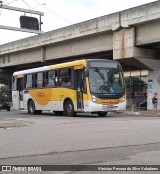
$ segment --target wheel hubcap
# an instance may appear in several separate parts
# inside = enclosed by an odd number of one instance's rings
[[[29,109],[30,107],[30,112],[33,112],[34,110],[34,105],[31,101],[30,105]]]
[[[71,104],[70,103],[67,107],[67,111],[70,115],[73,111],[73,108]]]

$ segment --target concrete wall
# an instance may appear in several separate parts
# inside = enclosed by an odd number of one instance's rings
[[[86,54],[108,51],[112,50],[113,41],[111,32],[105,32],[98,35],[90,35],[82,38],[78,38],[73,40],[67,40],[63,42],[60,42],[44,46],[45,47],[38,47],[26,50],[25,50],[3,55],[0,56],[0,67],[6,67],[10,66],[27,64],[28,63],[41,62],[60,58],[69,57]]]
[[[110,31],[111,32],[120,28],[136,26],[141,24],[148,23],[150,24],[151,21],[154,21],[160,19],[160,0],[155,2],[136,7],[130,9],[115,13],[104,16],[90,20],[76,24],[66,27],[51,31],[46,33],[31,37],[17,41],[6,44],[0,46],[0,55],[2,55],[15,52],[39,47],[66,41],[69,40],[85,37],[91,35],[97,34]],[[142,32],[141,32],[139,28],[139,32],[138,36],[140,36]],[[148,34],[144,36],[148,37]],[[153,30],[152,34],[155,31]],[[141,26],[144,28],[146,27]],[[152,28],[152,23],[151,26]]]
[[[159,97],[158,102],[158,108],[160,111],[160,70],[159,68],[155,68],[155,70],[153,71],[149,71],[148,77],[148,81],[149,80],[151,81],[152,79],[152,82],[148,82],[148,86],[147,98],[147,102],[148,104],[147,109],[150,110],[153,108],[152,103],[152,99],[154,92],[157,92]],[[159,63],[160,65],[160,60],[156,63]],[[152,85],[152,87],[150,86],[149,85]]]
[[[1,56],[0,57],[0,67],[5,67],[17,65],[22,65],[27,63],[40,62],[42,59],[42,55],[41,50],[40,48],[36,48],[34,49],[26,50],[18,52],[16,52],[14,53]]]
[[[153,71],[148,71],[148,82],[147,97],[147,109],[150,110],[153,108],[152,105],[152,99],[154,92],[157,92],[159,97],[158,109],[160,109],[160,70],[159,66],[160,64],[160,60],[153,59],[149,59],[141,58],[141,61],[144,63],[148,66],[150,66]]]
[[[113,56],[114,60],[127,58],[131,58],[134,57],[135,38],[135,29],[133,26],[132,28],[124,29],[119,30],[114,32],[113,35]]]
[[[159,41],[160,41],[160,20],[154,20],[156,21],[152,21],[149,23],[144,23],[140,25],[137,25],[136,28],[136,43],[134,43],[138,46],[139,45],[150,44],[155,43]]]
[[[87,36],[83,38],[73,39],[75,40],[70,40],[63,42],[58,42],[60,43],[50,45],[45,48],[45,60],[50,60],[58,58],[68,57],[80,55],[94,53],[99,52],[108,51],[112,50],[113,41],[111,32],[105,32],[100,34]]]

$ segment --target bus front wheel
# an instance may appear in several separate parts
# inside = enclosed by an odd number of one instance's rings
[[[107,112],[98,112],[98,116],[103,117],[105,117],[107,114]]]
[[[30,100],[28,104],[28,113],[31,114],[36,114],[35,105],[33,100]]]
[[[70,100],[69,100],[65,103],[64,108],[64,115],[69,116],[71,117],[76,115],[75,111],[74,110],[74,106],[72,101]]]

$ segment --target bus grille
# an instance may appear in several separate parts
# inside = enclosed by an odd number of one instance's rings
[[[97,95],[97,98],[106,100],[111,99],[120,99],[123,95],[122,94],[110,95],[102,94],[104,95],[100,94],[102,95]]]

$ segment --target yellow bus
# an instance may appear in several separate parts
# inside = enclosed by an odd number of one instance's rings
[[[121,110],[125,110],[126,108],[125,86],[124,81],[122,69],[119,63],[115,61],[103,59],[85,59],[79,60],[58,64],[36,68],[15,72],[13,75],[12,93],[12,97],[13,107],[16,109],[21,109],[28,110],[28,114],[39,114],[43,111],[52,111],[58,115],[74,116],[78,113],[95,113],[101,116],[106,116],[108,112],[113,111]]]

